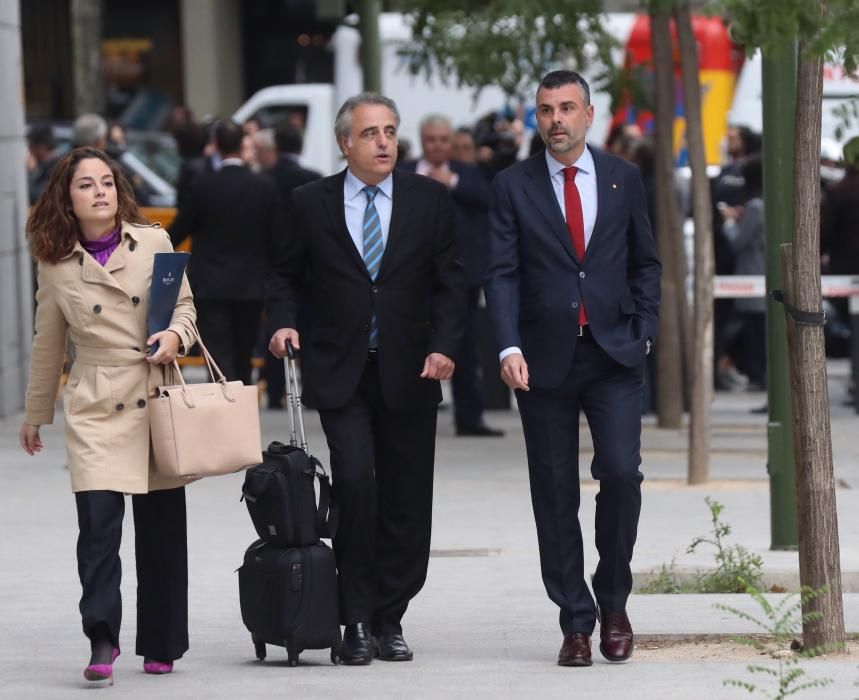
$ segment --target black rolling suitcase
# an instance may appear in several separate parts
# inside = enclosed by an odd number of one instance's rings
[[[257,540],[246,552],[243,565],[239,570],[240,601],[243,622],[251,632],[257,658],[261,661],[266,658],[266,643],[285,647],[290,665],[297,666],[299,654],[306,649],[330,649],[331,662],[337,665],[341,638],[337,600],[336,564],[333,551],[323,543],[285,549]]]
[[[337,664],[341,637],[339,621],[336,562],[333,551],[320,541],[320,537],[333,536],[336,524],[329,511],[330,487],[322,465],[308,454],[293,351],[291,345],[285,366],[292,433],[289,447],[273,442],[265,462],[257,468],[259,479],[246,480],[242,491],[255,527],[262,538],[250,546],[238,571],[242,620],[252,636],[257,658],[261,661],[266,658],[266,643],[285,647],[291,666],[297,665],[299,654],[306,649],[330,649],[331,661]],[[320,479],[320,504],[316,506],[313,478]]]

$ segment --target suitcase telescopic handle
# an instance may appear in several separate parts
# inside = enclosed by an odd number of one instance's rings
[[[287,342],[287,354],[284,361],[287,389],[287,399],[289,407],[291,430],[290,445],[299,446],[306,452],[308,450],[301,403],[301,397],[299,389],[295,359],[296,355],[295,349],[291,342]],[[295,433],[298,428],[298,434]]]

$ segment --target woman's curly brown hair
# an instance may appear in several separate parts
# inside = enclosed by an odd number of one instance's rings
[[[75,171],[82,160],[93,158],[103,161],[112,171],[117,194],[116,227],[124,222],[146,224],[150,223],[140,213],[131,187],[120,166],[103,151],[89,147],[81,147],[68,152],[53,168],[47,186],[31,210],[26,227],[31,253],[36,260],[41,262],[56,263],[71,253],[80,235],[78,222],[73,212],[70,194],[70,187]]]

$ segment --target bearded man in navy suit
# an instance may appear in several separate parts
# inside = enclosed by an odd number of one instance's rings
[[[565,637],[557,660],[561,666],[591,666],[590,636],[600,618],[600,652],[610,661],[626,661],[633,651],[633,633],[625,608],[632,584],[631,563],[641,505],[640,438],[644,361],[657,331],[661,270],[650,226],[642,182],[636,166],[587,146],[586,133],[594,117],[587,81],[572,71],[554,71],[543,78],[537,92],[537,124],[547,149],[501,173],[495,178],[490,216],[489,262],[485,290],[500,352],[502,378],[516,393],[524,430],[543,581],[550,599],[560,607],[560,626]],[[599,559],[592,581],[593,597],[585,581],[582,535],[579,519],[579,412],[585,412],[595,448],[590,472],[601,485],[596,501],[595,536]]]

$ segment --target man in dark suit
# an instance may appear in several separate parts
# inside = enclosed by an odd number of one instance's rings
[[[295,188],[322,178],[321,173],[303,167],[298,160],[303,146],[303,139],[300,131],[290,120],[284,119],[277,126],[274,132],[274,139],[277,150],[277,161],[271,168],[262,172],[274,181],[280,196],[284,213],[288,216],[292,198],[292,192]],[[267,351],[265,359],[264,376],[266,380],[266,391],[269,408],[277,409],[282,408],[285,391],[285,379],[283,363]],[[302,308],[302,317],[299,321],[299,327],[305,322],[305,318],[309,311],[305,304]]]
[[[420,129],[422,156],[420,160],[404,163],[402,168],[431,178],[447,187],[450,192],[456,209],[457,231],[460,243],[467,285],[467,300],[465,333],[455,358],[456,370],[452,378],[454,406],[454,419],[457,436],[503,437],[503,431],[491,428],[484,422],[478,328],[480,295],[487,264],[488,238],[488,212],[490,193],[488,180],[476,166],[452,160],[453,129],[449,119],[440,115],[430,115],[421,122]]]
[[[334,133],[349,166],[344,171],[294,190],[284,247],[269,278],[266,309],[273,328],[270,351],[282,358],[288,342],[300,347],[296,321],[299,285],[307,279],[307,296],[313,308],[312,326],[301,335],[304,402],[318,410],[330,449],[335,494],[340,506],[340,521],[334,545],[339,571],[340,616],[346,630],[339,657],[345,664],[369,664],[375,655],[389,661],[411,661],[412,653],[402,635],[401,621],[408,604],[425,582],[429,553],[437,402],[441,399],[439,380],[450,378],[463,327],[464,279],[457,252],[454,212],[447,189],[434,181],[395,169],[399,116],[392,100],[367,93],[348,99],[337,114]]]
[[[269,179],[251,172],[239,156],[243,135],[241,127],[230,121],[222,121],[215,127],[214,140],[222,161],[219,170],[197,175],[170,231],[174,247],[191,235],[193,248],[188,274],[194,296],[201,336],[229,380],[239,379],[248,385],[251,379],[251,357],[259,329],[264,293],[264,279],[271,265],[283,225],[280,200],[274,185]]]
[[[640,440],[644,358],[657,331],[661,270],[649,223],[644,192],[637,169],[626,161],[587,147],[584,136],[594,117],[587,84],[576,72],[558,71],[544,76],[537,93],[537,124],[547,149],[504,171],[495,178],[490,221],[490,258],[485,289],[501,355],[502,379],[516,391],[524,431],[543,580],[550,599],[560,607],[560,624],[565,638],[557,662],[564,666],[591,666],[590,637],[600,614],[600,650],[609,661],[623,661],[633,652],[633,632],[624,608],[633,583],[630,568],[640,509]],[[578,460],[579,411],[583,410],[588,421],[595,450],[590,472],[601,483],[596,505],[595,536],[599,559],[592,581],[596,604],[585,582],[582,537],[578,516],[580,498]]]

